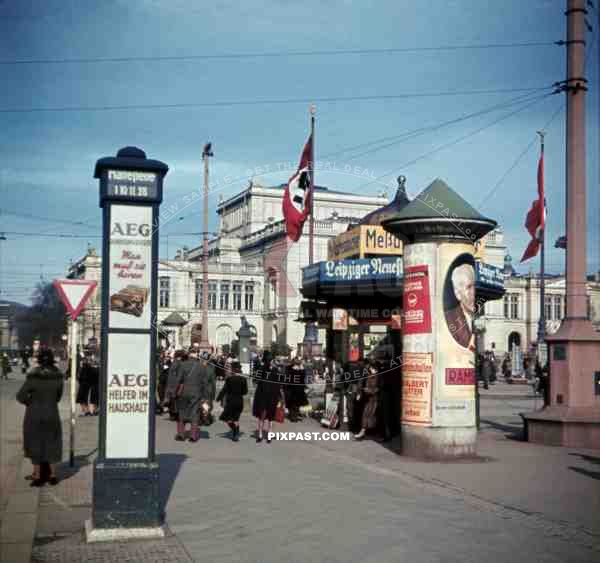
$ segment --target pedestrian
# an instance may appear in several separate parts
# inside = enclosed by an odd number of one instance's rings
[[[248,392],[248,388],[246,379],[242,374],[241,364],[237,361],[233,361],[230,365],[231,371],[227,373],[224,384],[216,399],[223,407],[223,411],[220,416],[220,420],[226,423],[231,430],[232,440],[238,442],[240,433],[239,422],[240,416],[243,410],[244,402],[244,397]]]
[[[482,374],[484,385],[484,389],[489,389],[489,385],[492,374],[492,363],[489,352],[485,351],[482,367]]]
[[[55,367],[53,352],[49,349],[42,349],[38,355],[38,367],[34,368],[28,375],[25,382],[17,394],[17,400],[26,407],[23,425],[23,444],[25,456],[31,459],[33,469],[31,486],[36,487],[42,486],[46,481],[55,486],[58,482],[55,471],[55,464],[62,460],[62,430],[58,407],[63,392],[63,374]],[[42,474],[42,467],[46,468],[48,474]]]
[[[188,359],[183,362],[179,369],[178,387],[176,392],[178,416],[177,431],[175,438],[178,441],[185,441],[186,424],[191,423],[191,433],[189,439],[190,442],[197,442],[199,438],[199,432],[200,410],[208,401],[208,374],[206,368],[198,361],[198,353],[196,348],[192,348],[189,353]]]
[[[90,405],[90,395],[92,386],[95,380],[97,381],[98,376],[97,371],[94,373],[90,355],[86,354],[82,360],[77,372],[77,379],[79,384],[76,401],[80,406],[81,411],[79,417],[89,416],[93,416],[94,410],[94,404]]]
[[[178,420],[177,409],[177,390],[179,379],[179,371],[183,362],[187,359],[187,353],[181,349],[176,351],[175,351],[173,360],[170,365],[167,380],[165,391],[164,405],[167,406],[169,414],[169,418],[172,422]]]
[[[29,369],[29,365],[30,351],[28,347],[26,347],[21,351],[22,369],[23,373],[26,373]]]
[[[3,379],[9,380],[8,375],[8,374],[12,372],[12,368],[11,367],[9,358],[7,354],[3,353],[0,359],[1,363],[2,380]]]
[[[507,382],[510,382],[511,376],[511,359],[509,354],[505,353],[502,364],[502,372],[504,377]]]
[[[163,407],[165,400],[167,384],[171,363],[171,358],[166,350],[161,353],[159,368],[159,372],[157,389],[158,399],[158,405],[156,411],[157,414],[163,414]]]
[[[299,421],[301,417],[300,412],[300,407],[308,405],[308,400],[306,396],[305,383],[305,377],[306,371],[301,359],[295,356],[292,360],[287,370],[286,384],[284,388],[286,406],[288,410],[288,416],[290,421],[295,423]]]
[[[378,370],[374,364],[369,364],[367,368],[369,374],[362,391],[365,396],[366,402],[363,410],[361,424],[361,429],[359,433],[354,435],[354,438],[358,440],[363,439],[368,431],[376,427],[377,422],[376,417],[378,398]]]
[[[99,416],[99,376],[100,378],[99,370],[99,364],[94,354],[91,354],[88,361],[89,363],[88,381],[90,390],[89,397],[89,404],[88,411],[91,416]]]
[[[252,410],[253,416],[257,419],[256,442],[258,443],[262,442],[265,425],[267,426],[267,443],[271,442],[269,435],[272,429],[272,422],[274,419],[278,405],[283,403],[283,395],[279,379],[281,375],[279,368],[273,359],[272,355],[269,351],[265,351],[263,355],[262,362],[256,373],[258,380],[255,391]]]

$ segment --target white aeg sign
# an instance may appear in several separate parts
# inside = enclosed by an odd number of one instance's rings
[[[109,350],[105,384],[106,410],[106,458],[144,458],[148,457],[149,411],[154,404],[150,391],[150,334],[113,334],[108,335]]]
[[[152,255],[152,208],[148,206],[133,206],[112,204],[110,211],[110,247],[108,269],[109,267],[109,328],[142,329],[151,329],[151,277]]]

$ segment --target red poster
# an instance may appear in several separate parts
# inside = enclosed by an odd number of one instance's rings
[[[475,372],[474,368],[445,368],[445,381],[446,385],[471,385],[475,384]]]
[[[403,328],[404,334],[424,334],[431,333],[431,317],[428,265],[407,266],[404,273],[404,286],[403,301],[404,317]]]

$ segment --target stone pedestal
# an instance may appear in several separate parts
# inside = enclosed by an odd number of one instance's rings
[[[584,319],[565,319],[558,332],[548,337],[550,376],[550,405],[541,411],[523,414],[527,440],[536,443],[583,448],[600,448],[600,334],[594,330],[590,322]]]

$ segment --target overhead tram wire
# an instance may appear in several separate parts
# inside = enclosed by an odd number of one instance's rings
[[[521,100],[539,94],[531,92],[532,93],[522,94],[511,100],[490,107],[473,114],[469,114],[431,126],[422,127],[406,132],[400,134],[383,137],[375,140],[344,148],[339,151],[333,152],[325,155],[321,158],[326,160],[338,157],[348,152],[358,149],[372,146],[384,142],[399,139],[410,138],[417,133],[422,132],[428,132],[433,129],[442,127],[448,124],[452,124],[458,120],[469,118],[483,112],[489,112],[502,107],[516,103]]]
[[[418,128],[403,134],[387,137],[382,139],[354,147],[373,145],[386,140],[397,139],[391,142],[356,154],[344,159],[344,162],[348,162],[365,155],[394,146],[400,143],[420,136],[426,133],[436,131],[444,127],[462,122],[472,118],[481,116],[491,112],[536,100],[545,97],[545,95],[535,94],[530,93],[499,104],[468,114],[464,114],[456,118],[434,125]],[[337,156],[349,151],[353,148],[343,150],[339,152],[324,156],[323,159],[329,159],[333,156]]]
[[[333,157],[357,148],[372,145],[387,140],[394,139],[398,139],[397,141],[365,152],[344,160],[345,162],[375,151],[409,140],[422,134],[440,129],[446,126],[463,121],[501,109],[507,108],[516,105],[541,100],[550,94],[535,94],[534,98],[532,93],[519,96],[506,102],[500,103],[471,114],[468,114],[440,123],[431,126],[420,128],[397,135],[385,137],[377,140],[346,148],[336,152],[325,155],[320,160],[329,160]],[[193,213],[181,216],[179,220],[184,220],[196,215]],[[548,91],[551,87],[546,87],[542,89]]]
[[[558,45],[558,41],[538,41],[534,42],[490,43],[458,45],[376,48],[331,50],[312,50],[257,52],[253,53],[228,53],[152,56],[61,58],[0,60],[0,65],[7,66],[49,64],[86,64],[109,63],[156,62],[227,60],[244,60],[256,58],[275,58],[298,57],[331,56],[395,54],[452,51],[528,48],[544,47]]]
[[[102,105],[94,106],[83,106],[36,108],[0,108],[0,114],[45,113],[93,112],[132,110],[184,109],[197,108],[236,107],[266,105],[276,105],[320,103],[355,102],[366,101],[395,100],[417,98],[466,96],[498,94],[516,92],[532,92],[546,90],[547,86],[537,86],[535,87],[509,88],[483,89],[430,92],[412,92],[384,95],[341,96],[254,100],[242,100],[161,104]]]
[[[477,205],[480,207],[492,196],[510,174],[518,165],[525,156],[539,140],[537,133],[519,154],[515,160],[491,189],[481,200]],[[545,124],[541,127],[540,131],[546,131],[559,114],[565,109],[565,105],[563,102],[556,110]]]
[[[455,145],[474,136],[479,133],[523,111],[536,104],[542,100],[553,95],[553,92],[542,96],[527,103],[522,107],[502,116],[487,124],[476,129],[469,133],[458,138],[443,144],[414,158],[400,166],[390,170],[381,175],[376,179],[365,183],[358,186],[358,190],[377,182],[382,183],[380,179],[403,170],[409,166],[440,151]]]

